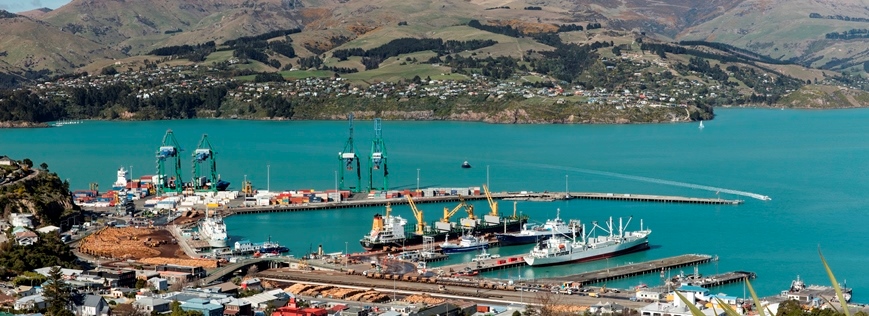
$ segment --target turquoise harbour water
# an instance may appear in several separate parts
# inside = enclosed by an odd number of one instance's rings
[[[464,187],[485,184],[487,164],[493,190],[564,191],[566,175],[571,191],[582,191],[715,197],[717,189],[703,189],[693,184],[771,196],[771,202],[721,191],[721,198],[746,200],[741,206],[722,206],[601,201],[518,202],[517,208],[539,223],[555,215],[556,208],[562,208],[561,217],[603,222],[606,218],[635,216],[630,228],[639,228],[639,218],[653,230],[648,251],[595,262],[554,267],[510,269],[486,274],[506,278],[537,278],[560,275],[688,253],[719,255],[720,261],[700,266],[701,274],[740,270],[756,271],[758,278],[753,282],[760,295],[773,295],[786,288],[798,274],[809,284],[829,284],[816,250],[820,246],[838,278],[854,289],[854,302],[869,302],[868,240],[865,236],[869,222],[867,173],[869,110],[804,111],[752,109],[716,109],[717,119],[704,122],[705,130],[695,124],[581,125],[497,125],[461,122],[383,122],[383,131],[389,154],[389,168],[392,188],[416,188],[416,169],[420,169],[420,187]],[[333,121],[279,122],[218,120],[134,122],[93,122],[48,129],[0,129],[0,154],[19,159],[29,157],[37,164],[45,162],[76,188],[86,188],[89,182],[98,182],[103,191],[113,183],[118,166],[133,167],[134,176],[156,173],[154,155],[166,130],[173,129],[183,149],[183,175],[190,175],[190,157],[202,134],[207,133],[218,154],[218,172],[237,189],[245,176],[259,189],[333,189],[338,155],[347,137],[347,122]],[[270,236],[300,255],[322,244],[326,252],[361,251],[358,241],[370,228],[372,216],[383,208],[354,209],[236,216],[226,219],[231,237],[262,241]],[[364,158],[370,151],[373,122],[357,120],[355,138],[358,151]],[[660,284],[660,276],[653,275],[610,282],[607,286],[622,288],[644,283],[652,285]],[[427,222],[436,220],[445,205],[423,204]],[[505,255],[525,253],[529,245],[490,250]],[[744,288],[738,284],[712,290],[741,296]],[[398,206],[394,212],[412,220],[411,211],[405,206]],[[500,202],[501,213],[512,213],[512,202]],[[458,167],[464,159],[473,165],[472,170]],[[484,202],[475,203],[479,213],[488,209]]]

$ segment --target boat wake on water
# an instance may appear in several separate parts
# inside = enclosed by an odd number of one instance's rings
[[[593,170],[578,168],[544,164],[501,161],[505,163],[520,164],[541,168],[562,170],[613,177],[659,184],[712,191],[748,197],[766,201],[773,200],[768,196],[750,192],[697,184],[660,179],[623,174],[612,172]]]

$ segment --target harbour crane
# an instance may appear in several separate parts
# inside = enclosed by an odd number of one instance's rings
[[[351,112],[348,116],[349,130],[349,137],[346,142],[343,151],[338,153],[338,168],[340,170],[340,188],[343,190],[349,190],[356,193],[362,192],[361,183],[361,174],[359,158],[356,153],[355,146],[353,140],[353,120],[354,116]],[[355,170],[356,172],[356,186],[347,186],[345,183],[345,172],[351,172]]]
[[[373,190],[388,191],[388,163],[386,146],[382,136],[382,126],[380,118],[375,118],[374,123],[374,129],[375,135],[372,141],[371,152],[369,156],[368,165],[369,173],[368,186],[369,190]],[[383,173],[383,183],[381,187],[374,187],[374,173],[380,171],[381,169]]]
[[[217,175],[216,160],[216,154],[206,134],[204,134],[192,156],[193,156],[193,189],[198,192],[216,192],[217,190],[219,180]],[[209,172],[208,176],[203,176],[203,164],[208,164],[205,167]]]
[[[451,210],[449,208],[445,207],[444,208],[444,217],[440,219],[442,223],[450,223],[450,217],[452,216],[461,209],[465,206],[465,204],[464,199],[463,199],[460,194],[459,199],[460,197],[460,203],[457,205]]]
[[[183,190],[183,186],[181,174],[181,161],[179,153],[181,149],[171,129],[166,132],[163,138],[161,146],[156,153],[157,163],[157,194],[169,192],[181,193]],[[167,162],[175,167],[172,176],[167,175],[166,167]]]
[[[498,216],[498,207],[497,202],[494,201],[487,185],[483,184],[485,185],[482,185],[486,197],[491,210],[490,215],[493,216]]]
[[[406,195],[409,205],[417,221],[416,229],[415,233],[418,235],[423,235],[425,231],[426,224],[423,217],[423,212],[417,208],[411,196],[410,195]]]

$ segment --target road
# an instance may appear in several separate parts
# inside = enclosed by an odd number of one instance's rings
[[[636,309],[648,305],[648,303],[630,301],[622,297],[593,297],[574,295],[561,295],[544,292],[529,292],[483,289],[455,286],[446,286],[447,294],[439,292],[438,284],[410,282],[369,278],[337,272],[308,272],[289,269],[272,269],[261,272],[258,276],[264,279],[294,283],[320,284],[363,289],[373,289],[386,293],[421,294],[425,293],[434,296],[448,297],[452,296],[470,300],[495,302],[505,304],[534,304],[540,301],[545,297],[551,304],[564,304],[590,306],[603,301],[611,301],[627,307]]]
[[[2,187],[17,183],[18,182],[25,181],[31,179],[39,175],[39,169],[29,169],[33,171],[30,175],[24,177],[7,183],[0,183],[0,187]],[[5,182],[5,177],[4,180]]]

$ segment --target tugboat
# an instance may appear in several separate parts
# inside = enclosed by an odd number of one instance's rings
[[[464,161],[461,166],[461,168],[467,169],[472,167],[471,166],[468,161]]]

